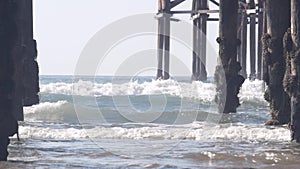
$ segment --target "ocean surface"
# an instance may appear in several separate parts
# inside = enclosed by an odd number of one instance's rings
[[[225,115],[217,114],[217,106],[214,102],[215,86],[210,79],[207,83],[199,82],[191,82],[189,77],[180,77],[165,81],[157,81],[150,77],[87,77],[57,76],[40,76],[40,104],[24,108],[25,121],[20,123],[19,130],[21,141],[17,141],[16,136],[12,138],[9,148],[9,161],[0,163],[0,168],[138,168],[291,168],[300,168],[300,145],[290,142],[290,134],[287,126],[269,127],[262,125],[269,119],[268,104],[263,98],[264,85],[262,81],[246,81],[241,89],[240,98],[242,106],[238,108],[238,113]]]

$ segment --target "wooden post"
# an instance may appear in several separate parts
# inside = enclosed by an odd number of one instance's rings
[[[158,32],[157,53],[158,65],[156,79],[163,79],[163,59],[164,43],[164,18],[162,17],[158,17]],[[162,5],[159,2],[159,10],[162,10],[160,9]]]
[[[201,71],[201,35],[202,37],[201,28],[200,16],[199,14],[196,20],[197,20],[197,56],[196,60],[197,63],[196,76],[197,74],[196,79],[198,81],[200,81]],[[197,0],[197,8],[195,9],[200,10],[201,4],[200,5],[201,1],[200,3],[201,0]]]
[[[262,54],[262,45],[261,40],[263,33],[263,27],[264,13],[263,0],[259,0],[258,3],[258,33],[257,38],[258,36],[257,54],[257,78],[260,80],[262,80],[262,61],[263,63]]]
[[[22,14],[21,12],[22,21],[20,25],[22,32],[21,31],[22,37],[22,56],[24,60],[23,69],[24,94],[23,99],[23,105],[26,106],[30,106],[39,103],[39,98],[38,94],[39,90],[39,77],[38,64],[36,60],[37,56],[36,42],[33,38],[33,15],[32,0],[24,0],[23,3]]]
[[[269,77],[267,61],[265,56],[268,55],[268,45],[263,43],[264,42],[264,38],[267,37],[264,35],[267,35],[267,13],[266,8],[267,10],[266,1],[267,0],[263,0],[263,6],[264,10],[263,17],[263,35],[261,39],[260,40],[262,44],[262,61],[263,59],[262,64],[262,81],[263,79],[266,83],[267,82]]]
[[[283,90],[283,86],[282,83],[285,71],[285,60],[283,56],[283,37],[286,31],[290,26],[290,13],[291,5],[290,1],[274,0],[266,0],[267,10],[267,21],[268,33],[263,36],[263,46],[264,52],[263,52],[265,64],[268,74],[264,78],[265,82],[267,83],[268,87],[267,93],[265,95],[266,100],[270,102],[270,107],[271,119],[265,124],[268,125],[287,124],[290,120],[290,108],[288,96],[286,94]]]
[[[242,18],[241,37],[241,43],[240,47],[241,53],[241,61],[238,61],[241,63],[241,67],[242,67],[241,73],[244,78],[247,78],[247,45],[248,37],[247,39],[248,25],[248,17],[246,12],[246,8],[243,8]]]
[[[163,33],[163,29],[164,31],[163,25],[164,27],[163,23],[163,19],[162,18],[158,18],[158,44],[157,51],[158,63],[157,74],[156,79],[162,79],[163,77],[163,72],[162,74],[163,68],[163,40],[164,42]]]
[[[253,13],[253,12],[249,14],[250,22],[249,21],[250,29],[250,73],[249,78],[250,80],[254,80],[256,77],[256,13]],[[254,0],[249,0],[251,1],[247,1],[247,5],[249,9],[255,10],[255,4]]]
[[[163,79],[166,80],[170,78],[169,72],[170,62],[170,0],[165,0],[166,2],[166,6],[164,18],[164,72]]]
[[[216,97],[216,101],[219,107],[219,113],[225,113],[236,112],[236,108],[240,105],[239,102],[238,94],[241,86],[245,79],[238,73],[241,69],[240,65],[237,61],[237,47],[238,43],[237,38],[237,27],[238,5],[238,0],[220,0],[220,9],[219,38],[216,40],[219,44],[219,62],[216,69],[215,75],[216,89],[217,93]]]
[[[199,72],[200,68],[199,63],[199,44],[199,18],[197,17],[198,18],[194,18],[193,23],[193,54],[192,69],[193,73],[192,78],[192,80],[196,81],[199,80]],[[193,11],[198,10],[199,10],[199,0],[193,0],[193,4],[192,9]],[[192,16],[193,18],[193,15]]]
[[[291,133],[291,139],[297,141],[295,142],[300,142],[300,107],[299,103],[300,99],[300,65],[299,61],[300,55],[300,38],[299,40],[300,34],[300,0],[291,0],[291,28],[286,33],[284,37],[284,49],[286,60],[286,72],[284,82],[284,87],[286,92],[288,92],[291,98],[291,121],[290,125]]]
[[[6,161],[8,153],[7,152],[7,147],[9,143],[9,139],[8,137],[13,135],[18,132],[18,127],[17,120],[23,120],[22,98],[22,94],[18,88],[20,86],[18,83],[22,84],[22,78],[18,78],[20,72],[18,66],[22,66],[22,61],[19,55],[20,53],[20,38],[19,33],[20,31],[18,27],[19,19],[19,12],[20,6],[19,1],[13,1],[1,0],[0,3],[0,118],[1,116],[0,125],[0,161]]]
[[[267,33],[267,11],[266,0],[262,0],[263,4],[264,11],[263,16],[263,32],[264,34]]]
[[[242,38],[242,13],[241,11],[242,7],[240,4],[239,9],[240,9],[238,15],[238,22],[237,27],[238,25],[238,31],[237,36],[240,42],[241,42]],[[241,50],[241,45],[238,46],[237,55],[237,61],[241,63],[242,59]]]
[[[170,0],[159,0],[159,13],[163,15],[162,16],[158,18],[158,47],[157,51],[158,63],[157,75],[156,78],[158,79],[162,79],[166,80],[170,78],[169,72],[170,62],[170,12],[170,4],[171,6]]]
[[[199,53],[200,57],[200,67],[199,80],[202,81],[206,81],[207,79],[206,62],[206,53],[207,41],[206,37],[207,31],[207,22],[208,14],[203,14],[205,13],[201,14],[200,15],[200,30],[199,49],[200,49]],[[208,1],[206,0],[200,0],[200,10],[208,10]]]
[[[197,30],[198,29],[197,26],[197,21],[195,18],[193,21],[193,51],[192,66],[192,78],[193,82],[195,80],[197,80],[197,73],[196,75],[197,67],[197,49],[198,51],[197,46],[198,46],[197,43],[198,43]],[[197,0],[193,0],[195,1]]]
[[[252,80],[254,80],[256,77],[256,15],[255,13],[251,13],[250,16],[250,74],[249,78]]]

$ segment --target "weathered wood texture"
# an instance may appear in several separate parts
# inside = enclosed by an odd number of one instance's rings
[[[284,88],[291,98],[291,121],[290,125],[291,133],[291,139],[300,142],[300,85],[300,47],[300,9],[300,0],[291,0],[291,28],[286,33],[283,40],[284,44],[284,50],[286,61],[286,69],[285,76],[283,84],[284,84]]]
[[[284,92],[282,83],[284,75],[285,69],[285,60],[283,54],[283,41],[282,41],[284,34],[290,25],[290,9],[291,5],[289,0],[281,1],[283,0],[266,0],[267,12],[267,25],[268,31],[263,37],[263,54],[266,70],[264,75],[264,79],[268,86],[268,89],[265,95],[265,99],[270,102],[270,107],[271,119],[265,125],[272,125],[285,124],[290,121],[290,108],[289,99],[286,93]]]
[[[219,44],[219,54],[218,63],[215,74],[215,80],[217,87],[216,89],[217,91],[216,99],[215,100],[219,106],[219,113],[225,113],[236,112],[236,108],[240,105],[238,95],[240,88],[244,81],[244,78],[238,73],[241,69],[240,65],[237,61],[237,47],[239,44],[237,38],[237,32],[238,0],[220,0],[220,7],[219,38],[216,40]]]

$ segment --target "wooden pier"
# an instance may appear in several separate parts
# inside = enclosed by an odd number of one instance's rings
[[[241,86],[246,78],[253,79],[263,79],[268,88],[265,93],[265,98],[270,104],[270,112],[271,118],[265,125],[280,125],[290,123],[291,139],[300,142],[300,39],[300,0],[192,0],[192,9],[176,11],[174,8],[187,0],[158,0],[159,7],[157,16],[158,24],[157,58],[158,60],[157,79],[166,80],[170,78],[170,42],[170,28],[173,15],[186,14],[191,16],[193,24],[193,50],[191,54],[192,60],[192,81],[207,81],[206,62],[207,56],[206,48],[207,44],[206,35],[209,28],[207,22],[219,21],[219,35],[216,35],[216,39],[219,44],[219,55],[215,58],[219,61],[215,72],[216,94],[215,100],[218,106],[219,113],[234,113],[240,105],[238,95]],[[0,117],[0,161],[7,161],[7,147],[9,143],[9,137],[18,132],[18,121],[23,120],[23,107],[39,103],[39,86],[36,42],[33,38],[33,29],[32,0],[0,0]],[[219,18],[210,18],[210,13],[219,13]],[[220,10],[210,10],[211,5],[218,6]]]
[[[209,6],[215,6],[219,7],[219,2],[212,0],[193,0],[192,9],[190,10],[173,10],[173,8],[187,0],[158,0],[159,8],[157,16],[158,24],[158,62],[157,79],[166,79],[170,78],[169,74],[170,62],[170,40],[169,36],[170,34],[170,23],[172,19],[169,19],[174,15],[180,15],[184,14],[191,15],[193,26],[193,48],[192,59],[193,57],[192,66],[192,80],[197,81],[207,81],[207,76],[206,66],[207,53],[206,49],[207,43],[207,38],[206,40],[208,26],[207,22],[214,21],[219,21],[219,18],[211,18],[209,14],[221,12],[218,10],[210,10]],[[258,79],[262,79],[263,66],[262,49],[262,45],[260,40],[263,34],[266,33],[266,27],[265,0],[257,0],[257,3],[253,0],[239,0],[238,17],[238,31],[237,35],[241,45],[237,46],[238,51],[237,56],[237,60],[241,65],[242,69],[240,73],[243,77],[253,80]],[[247,62],[249,59],[250,71],[251,72],[247,73]],[[248,37],[248,31],[250,32]],[[249,48],[247,47],[249,42]]]
[[[219,34],[216,38],[219,45],[219,56],[217,57],[218,63],[215,73],[216,92],[217,92],[215,101],[218,103],[220,113],[229,113],[236,112],[237,107],[240,105],[238,95],[241,86],[246,78],[253,80],[258,79],[263,80],[267,86],[265,94],[265,98],[270,104],[270,110],[271,118],[265,125],[278,125],[285,124],[291,121],[292,139],[300,143],[300,108],[299,104],[300,100],[300,82],[299,78],[300,70],[300,47],[299,36],[300,0],[221,0],[217,1],[213,0],[193,0],[192,9],[177,11],[172,9],[186,0],[159,0],[159,10],[158,15],[162,16],[158,20],[159,24],[158,39],[158,62],[157,79],[166,79],[170,78],[169,66],[170,56],[170,23],[172,15],[185,14],[191,15],[193,26],[193,53],[191,54],[192,60],[192,80],[197,81],[207,81],[206,64],[206,58],[215,56],[207,56],[206,47],[207,46],[206,35],[208,27],[206,22],[215,21],[219,21]],[[219,13],[219,18],[211,18],[209,13]],[[211,5],[218,6],[220,10],[210,10]]]

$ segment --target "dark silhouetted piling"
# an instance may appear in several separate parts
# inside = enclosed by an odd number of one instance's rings
[[[39,103],[38,93],[39,91],[38,72],[38,68],[36,60],[37,55],[36,44],[35,40],[33,40],[33,27],[32,4],[32,0],[17,1],[5,0],[0,0],[0,76],[0,150],[0,161],[7,160],[7,148],[9,141],[8,137],[14,135],[18,130],[18,125],[17,121],[23,121],[23,105],[31,105]]]
[[[284,37],[283,44],[284,42],[284,50],[286,61],[286,69],[284,81],[284,88],[291,98],[291,121],[290,125],[291,133],[291,139],[297,141],[295,142],[300,142],[300,104],[299,106],[300,98],[300,83],[299,79],[300,71],[300,38],[299,40],[300,34],[300,0],[291,0],[291,29],[288,29]]]
[[[254,12],[249,14],[250,22],[249,21],[250,27],[250,74],[249,76],[250,80],[254,80],[256,77],[256,13],[254,10]],[[251,0],[249,4],[250,9],[255,9],[255,4],[254,0]]]
[[[283,90],[283,86],[282,83],[285,71],[285,62],[283,50],[283,43],[282,41],[284,34],[290,25],[290,1],[274,0],[266,0],[267,12],[267,21],[268,33],[263,36],[263,55],[266,68],[267,71],[265,72],[264,79],[268,86],[268,88],[265,95],[265,99],[270,102],[270,107],[271,119],[265,125],[272,125],[285,124],[290,121],[290,108],[288,96],[286,94]]]
[[[19,93],[20,90],[15,90],[19,85],[21,79],[17,79],[19,76],[19,70],[16,72],[17,66],[21,66],[19,60],[17,61],[16,59],[20,59],[18,55],[20,54],[20,46],[18,47],[20,40],[19,35],[19,31],[18,27],[17,22],[19,16],[18,9],[20,7],[18,3],[14,1],[0,0],[0,120],[0,161],[6,161],[8,153],[7,148],[9,141],[8,137],[14,135],[18,131],[18,127],[17,120],[23,120],[22,99],[22,94]],[[18,96],[16,95],[21,94]]]
[[[257,78],[260,80],[262,80],[262,73],[263,69],[262,64],[263,61],[262,56],[262,46],[261,39],[264,32],[263,33],[264,21],[264,4],[263,0],[259,0],[257,5],[258,7],[258,31],[257,35],[258,39],[257,43]]]
[[[240,38],[241,44],[238,46],[240,46],[239,53],[240,53],[239,60],[238,60],[240,63],[242,68],[241,73],[241,75],[245,78],[247,78],[247,39],[248,41],[247,36],[248,26],[247,28],[248,23],[248,19],[247,15],[246,10],[247,9],[245,5],[241,5],[240,8],[241,14],[240,12],[241,21],[240,25],[238,25],[240,28]],[[245,2],[244,0],[243,2]]]
[[[26,106],[30,106],[39,103],[39,98],[38,94],[39,90],[39,70],[37,60],[36,62],[37,56],[37,46],[36,42],[33,38],[33,11],[32,6],[33,8],[32,0],[24,0],[23,3],[22,17],[21,21],[22,33],[22,54],[24,61],[23,68],[24,88],[23,105]]]
[[[300,82],[300,54],[300,1],[298,0],[291,0],[291,32],[293,44],[294,59],[296,64],[294,64],[296,68],[296,72],[297,82],[296,80],[297,85],[297,89],[294,93],[292,100],[291,100],[293,104],[292,108],[293,108],[291,116],[291,124],[293,128],[294,131],[292,139],[297,140],[295,141],[300,142],[300,108],[299,104],[300,100],[299,90]]]
[[[219,19],[220,17],[219,26],[220,27],[219,34],[219,38],[216,40],[219,44],[219,56],[218,63],[215,74],[215,79],[217,87],[216,90],[217,90],[216,101],[219,107],[219,113],[227,113],[236,112],[236,108],[240,105],[238,95],[240,88],[244,81],[244,78],[238,73],[241,69],[240,63],[237,60],[237,47],[239,44],[237,38],[238,4],[238,0],[220,0],[220,12]]]

